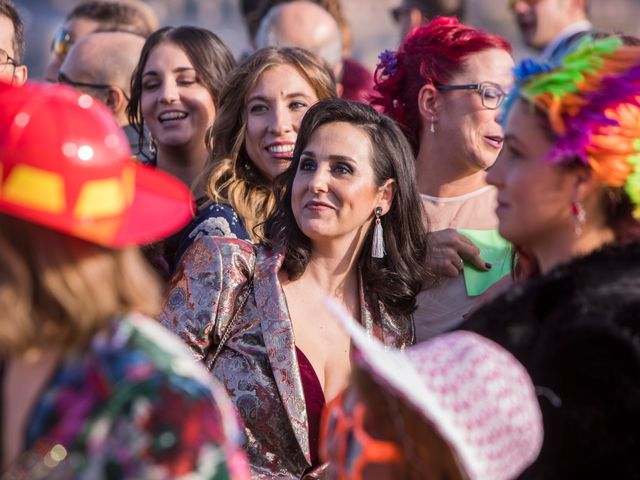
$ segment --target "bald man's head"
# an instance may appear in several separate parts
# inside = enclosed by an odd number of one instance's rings
[[[341,70],[342,62],[342,50],[341,35],[338,24],[330,13],[318,5],[309,1],[294,1],[274,6],[261,22],[256,38],[256,48],[262,48],[268,46],[294,46],[304,48],[323,58],[338,76]]]
[[[137,34],[121,32],[100,32],[86,35],[73,44],[60,68],[60,80],[88,93],[107,104],[114,112],[118,119],[126,121],[120,118],[124,113],[124,108],[130,93],[130,80],[139,58],[145,40]],[[125,97],[121,112],[120,99],[108,99],[112,89],[120,90]]]

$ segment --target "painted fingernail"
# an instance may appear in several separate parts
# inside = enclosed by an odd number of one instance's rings
[[[488,262],[485,262],[485,266],[487,269],[491,269],[492,268],[492,264]]]

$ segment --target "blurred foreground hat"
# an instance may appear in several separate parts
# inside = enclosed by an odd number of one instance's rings
[[[94,243],[113,248],[148,243],[164,238],[186,224],[193,217],[193,201],[189,189],[173,177],[137,163],[132,159],[127,140],[108,109],[89,96],[62,85],[28,83],[21,88],[0,84],[0,211]]]
[[[469,478],[481,480],[503,480],[515,478],[536,459],[541,449],[543,437],[542,417],[532,382],[524,367],[508,352],[493,342],[472,332],[459,331],[442,335],[403,351],[388,348],[371,336],[334,302],[328,306],[339,318],[351,337],[357,350],[354,361],[393,394],[415,409],[438,432],[451,448]]]

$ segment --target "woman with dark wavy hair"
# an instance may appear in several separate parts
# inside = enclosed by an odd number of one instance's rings
[[[427,268],[427,233],[422,220],[423,213],[415,181],[414,163],[409,144],[396,124],[367,105],[341,100],[324,100],[311,107],[302,121],[291,165],[276,181],[276,208],[265,223],[265,241],[258,246],[234,239],[206,236],[196,241],[184,257],[181,271],[174,279],[161,318],[162,323],[181,336],[226,387],[243,418],[253,478],[323,478],[325,466],[317,461],[318,420],[326,399],[331,400],[345,387],[350,371],[350,340],[323,306],[326,297],[335,297],[370,333],[388,345],[401,348],[414,342],[413,314],[417,294],[431,276]]]

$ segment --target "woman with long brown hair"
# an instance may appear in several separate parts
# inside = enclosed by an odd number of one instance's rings
[[[208,136],[208,145],[211,151],[203,175],[209,200],[189,231],[185,233],[176,256],[178,260],[195,239],[204,235],[223,236],[256,242],[261,238],[262,224],[276,203],[272,188],[274,178],[288,168],[303,115],[318,100],[335,97],[335,83],[332,75],[321,59],[303,49],[295,48],[266,48],[257,51],[247,58],[231,73],[221,94],[216,119]]]

